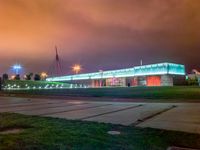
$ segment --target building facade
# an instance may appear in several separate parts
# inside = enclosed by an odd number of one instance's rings
[[[139,66],[134,67],[130,68],[116,70],[106,71],[102,71],[91,73],[72,75],[67,76],[55,77],[47,78],[47,81],[55,81],[73,83],[78,84],[82,84],[91,87],[112,87],[139,86],[173,86],[174,84],[174,77],[184,77],[185,75],[185,66],[180,64],[168,63],[157,63],[159,64],[154,64]]]

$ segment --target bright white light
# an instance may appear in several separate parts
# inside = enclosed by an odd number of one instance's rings
[[[16,63],[13,67],[13,69],[22,69],[21,65],[17,64]]]
[[[16,64],[12,66],[12,69],[16,72],[14,73],[19,74],[19,72],[22,68],[23,67],[19,64]]]

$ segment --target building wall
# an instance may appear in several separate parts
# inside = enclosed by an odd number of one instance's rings
[[[169,75],[162,75],[161,78],[161,86],[173,86],[173,76]]]
[[[106,80],[105,79],[102,79],[98,80],[92,80],[90,87],[101,87],[108,86],[106,84]]]
[[[128,80],[131,84],[131,86],[173,86],[173,76],[167,75],[156,75],[154,76],[147,76],[135,77],[131,79],[131,82]]]
[[[138,77],[135,77],[131,79],[130,85],[133,86],[138,86]]]
[[[90,87],[106,87],[104,86],[111,87],[117,87],[122,86],[120,87],[135,86],[173,86],[173,76],[169,75],[157,75],[153,76],[140,76],[136,77],[122,78],[111,78],[105,79],[87,80],[80,80],[71,82],[69,83],[78,84],[84,85]]]
[[[121,87],[126,86],[126,78],[110,78],[106,79],[106,86],[123,86]]]
[[[146,76],[141,76],[137,77],[138,82],[138,86],[146,86],[147,82],[146,80]]]

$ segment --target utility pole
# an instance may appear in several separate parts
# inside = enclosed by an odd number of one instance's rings
[[[63,72],[61,62],[58,51],[57,46],[55,46],[55,54],[56,52],[55,58],[52,65],[50,67],[49,71],[48,71],[50,75],[54,76],[58,76],[63,75]]]
[[[57,46],[55,46],[56,56],[56,74],[58,75],[62,75],[62,69],[59,56],[58,53]]]

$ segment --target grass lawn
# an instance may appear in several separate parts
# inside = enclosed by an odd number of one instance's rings
[[[144,129],[132,127],[128,127],[119,125],[113,125],[109,124],[88,122],[76,121],[72,121],[68,120],[51,118],[39,117],[35,117],[16,114],[6,113],[0,113],[0,132],[7,129],[20,128],[24,128],[23,132],[15,134],[0,134],[0,150],[22,150],[26,149],[35,150],[39,149],[46,150],[79,150],[83,149],[84,150],[113,149],[117,150],[121,149],[126,150],[126,149],[133,150],[166,150],[167,147],[172,145],[179,146],[196,148],[200,148],[200,135],[191,134],[179,132],[158,130],[148,128]],[[111,130],[117,130],[121,132],[121,135],[108,135],[107,132]]]
[[[172,100],[174,99],[176,100],[181,99],[190,100],[194,99],[199,100],[200,98],[200,87],[186,86],[175,86],[173,87],[132,87],[104,88],[98,88],[78,89],[56,89],[50,90],[52,89],[46,90],[29,90],[9,91],[5,91],[5,93],[12,94],[17,94],[34,95],[55,96],[71,96],[90,97],[103,97],[118,98],[122,98],[143,99],[152,99],[156,100],[161,99],[168,99]]]

